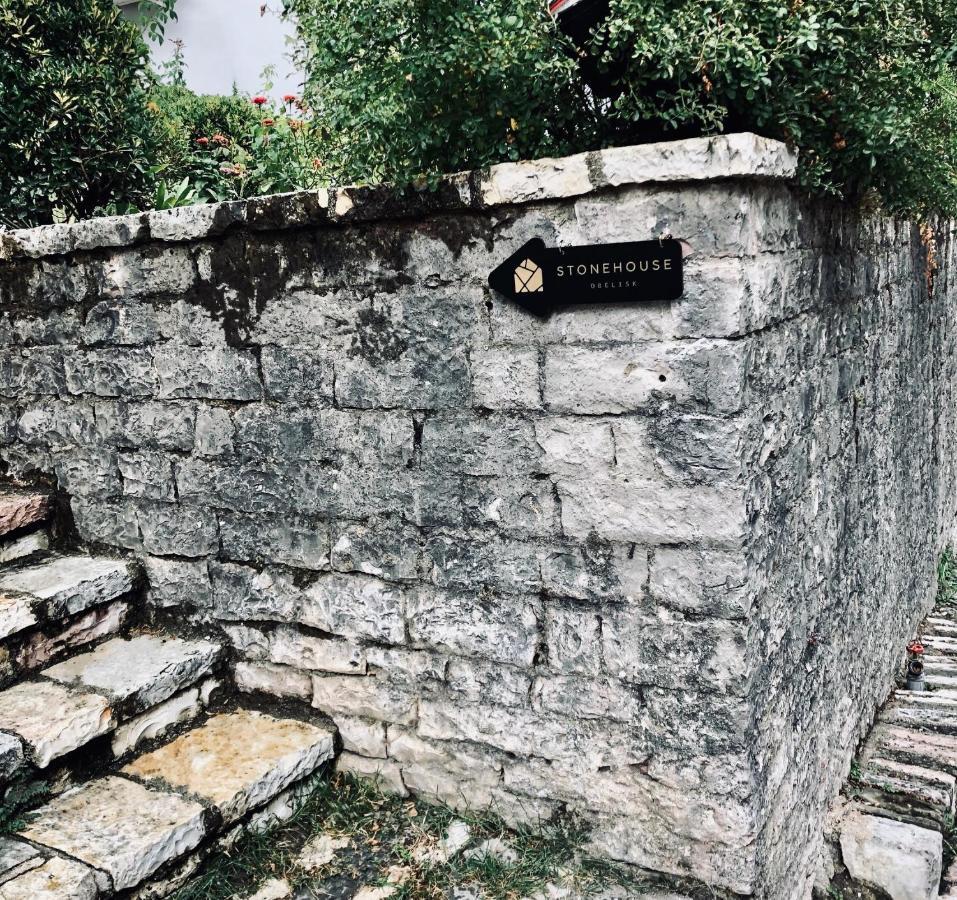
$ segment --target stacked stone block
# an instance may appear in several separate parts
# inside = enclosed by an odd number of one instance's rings
[[[589,820],[597,853],[762,897],[800,897],[810,889],[826,804],[837,791],[855,739],[887,689],[900,642],[928,608],[934,556],[953,515],[951,240],[940,226],[935,273],[916,228],[897,222],[862,223],[829,204],[804,200],[790,183],[795,159],[785,147],[748,134],[507,165],[445,180],[435,193],[351,188],[34,230],[6,237],[0,273],[0,457],[14,474],[52,474],[67,494],[81,540],[131,552],[145,563],[153,605],[219,628],[231,644],[239,687],[306,701],[335,720],[345,744],[340,766],[382,778],[395,789],[496,808],[508,819],[536,819],[568,808]],[[684,296],[676,302],[564,308],[543,322],[491,293],[484,282],[491,268],[533,235],[552,246],[648,239],[668,234],[687,242]]]

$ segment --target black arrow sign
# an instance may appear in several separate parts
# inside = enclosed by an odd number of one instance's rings
[[[528,242],[489,274],[489,286],[539,316],[547,317],[556,306],[570,304],[624,302],[663,302],[678,299],[683,290],[682,247],[680,241],[669,239],[548,249],[540,238]]]

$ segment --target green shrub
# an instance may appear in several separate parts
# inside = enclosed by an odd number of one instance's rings
[[[324,180],[315,150],[315,133],[311,119],[302,116],[300,99],[289,94],[281,103],[272,103],[265,95],[250,99],[236,94],[229,96],[198,96],[180,84],[156,86],[151,101],[163,128],[163,153],[156,172],[163,177],[163,197],[184,197],[194,202],[210,202],[319,186]]]
[[[300,54],[307,76],[306,98],[313,111],[321,157],[327,177],[333,181],[410,180],[422,175],[460,170],[499,161],[571,151],[595,141],[591,104],[568,46],[548,16],[544,0],[285,0],[285,10],[299,21]]]
[[[617,140],[747,129],[794,143],[801,149],[802,177],[809,187],[855,196],[872,187],[891,209],[921,213],[936,207],[957,213],[957,94],[954,77],[957,54],[957,5],[950,0],[769,0],[757,3],[741,0],[611,0],[610,16],[594,37],[593,52],[621,74],[610,118]]]
[[[889,209],[919,214],[934,208],[957,214],[957,4],[943,0],[610,0],[610,14],[588,46],[614,80],[609,94],[598,101],[583,87],[574,54],[544,11],[542,0],[286,0],[286,11],[299,19],[308,98],[322,124],[318,133],[320,152],[331,180],[397,179],[478,166],[503,160],[659,139],[746,130],[789,141],[801,150],[801,177],[806,186],[852,198],[874,190]]]
[[[147,108],[147,50],[137,27],[123,20],[112,0],[0,0],[0,84],[4,85],[0,108],[0,223],[19,226],[45,223],[59,217],[88,217],[101,208],[142,203],[152,189],[151,163],[157,154],[154,116]]]

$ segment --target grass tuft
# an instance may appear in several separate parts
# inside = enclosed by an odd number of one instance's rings
[[[341,774],[320,783],[294,817],[265,833],[244,835],[230,851],[218,854],[209,861],[200,875],[177,893],[174,900],[226,900],[251,894],[268,878],[285,878],[295,892],[311,888],[317,896],[350,897],[361,885],[393,885],[390,900],[446,900],[454,887],[473,888],[486,900],[515,900],[541,892],[548,882],[572,883],[583,896],[613,884],[639,888],[642,883],[607,863],[587,858],[583,850],[588,831],[573,818],[563,818],[535,827],[509,829],[494,812],[456,811],[446,806],[383,794],[374,783]],[[465,851],[446,859],[440,850],[442,840],[454,820],[467,823],[471,834],[469,848],[491,839],[501,839],[515,852],[514,860],[506,861],[490,855],[469,857]],[[321,833],[349,838],[349,846],[339,851],[328,865],[308,873],[296,863],[303,844]]]
[[[942,552],[938,565],[938,584],[936,604],[957,604],[957,556],[949,546]]]

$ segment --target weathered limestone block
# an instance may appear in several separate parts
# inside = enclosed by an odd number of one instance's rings
[[[603,656],[608,670],[628,681],[673,688],[679,684],[700,686],[732,693],[744,693],[752,670],[752,659],[747,644],[748,628],[745,623],[716,620],[689,620],[662,608],[649,612],[630,606],[607,611],[603,621],[602,636]]]
[[[80,863],[59,857],[53,857],[32,870],[13,879],[0,886],[0,899],[5,900],[61,900],[68,897],[72,900],[94,900],[98,895],[98,887],[93,871]]]
[[[852,877],[887,892],[893,900],[931,900],[937,896],[942,866],[942,839],[939,832],[892,820],[851,811],[842,825],[840,839],[842,858]]]
[[[111,448],[102,449],[74,448],[53,455],[53,468],[57,477],[59,487],[71,494],[82,494],[89,498],[96,497],[119,497],[123,492],[123,483],[119,467],[118,454]]]
[[[24,682],[0,692],[0,727],[19,736],[24,742],[29,757],[39,768],[45,768],[51,761],[84,745],[95,738],[110,731],[114,725],[112,709],[107,698],[94,693],[78,693],[52,681]]]
[[[344,522],[335,527],[331,536],[331,564],[333,569],[342,572],[360,572],[394,581],[413,580],[420,577],[421,538],[418,529],[390,518],[378,518],[362,523]]]
[[[507,409],[535,409],[541,406],[541,394],[538,351],[534,350],[515,352],[510,350],[490,349],[473,353],[471,357],[473,372],[472,382],[474,403],[479,407],[492,410]]]
[[[80,400],[73,401],[50,400],[33,403],[23,412],[18,421],[18,440],[28,445],[42,445],[54,451],[93,444],[95,440],[95,421],[93,407],[88,401]]]
[[[262,350],[261,361],[266,399],[298,402],[307,401],[333,401],[333,364],[331,359],[319,357],[313,352],[303,352],[266,345]]]
[[[91,609],[70,621],[65,628],[50,634],[38,631],[28,637],[16,652],[17,663],[27,670],[39,668],[68,648],[80,647],[107,636],[118,633],[126,620],[130,610],[129,602],[120,601]]]
[[[545,605],[544,630],[550,668],[565,673],[597,674],[602,669],[602,625],[601,614],[590,606],[566,603],[550,602]]]
[[[118,466],[123,482],[123,494],[157,501],[172,502],[176,500],[176,492],[172,458],[167,455],[153,451],[141,451],[130,453],[118,453]]]
[[[165,248],[148,248],[142,253],[117,252],[103,261],[101,274],[103,294],[109,297],[133,298],[146,295],[178,294],[186,292],[194,286],[196,278],[196,268],[189,246]]]
[[[157,607],[177,607],[187,605],[202,608],[210,607],[212,601],[212,588],[206,559],[194,560],[170,559],[154,556],[146,556],[143,561],[146,572],[150,601]]]
[[[642,594],[648,579],[648,552],[631,544],[615,544],[592,535],[582,543],[551,548],[541,558],[542,584],[550,595],[589,601],[619,601],[635,602]]]
[[[656,548],[651,563],[649,589],[651,595],[657,602],[683,612],[736,618],[747,614],[750,608],[745,560],[739,554],[716,551],[668,548]]]
[[[116,638],[101,645],[91,652],[75,656],[43,671],[45,677],[64,684],[83,686],[94,689],[118,702],[128,702],[138,709],[146,709],[163,701],[208,673],[218,661],[221,650],[219,645],[208,641],[186,640],[141,634],[128,639]]]
[[[532,755],[552,760],[584,759],[589,766],[642,762],[648,757],[644,738],[629,727],[621,727],[609,722],[579,721],[570,722],[567,716],[484,704],[470,704],[427,698],[419,702],[419,734],[426,738],[475,742],[518,755]],[[535,734],[535,741],[530,743],[528,737]]]
[[[221,542],[224,554],[228,559],[246,562],[272,562],[284,565],[316,570],[328,569],[330,558],[330,542],[328,525],[323,522],[312,522],[284,517],[278,518],[222,513],[218,516]]]
[[[583,470],[598,471],[610,469],[616,462],[616,443],[613,432],[613,423],[609,420],[563,416],[550,416],[535,420],[536,440],[544,452],[542,463],[544,471],[556,474],[577,475]]]
[[[317,636],[293,627],[281,625],[267,631],[243,625],[226,626],[226,631],[235,649],[248,660],[266,661],[299,669],[320,672],[361,675],[366,673],[366,654],[364,649],[351,642]]]
[[[0,738],[0,777],[8,779],[19,769],[24,759],[24,754],[21,742],[11,735],[3,734]]]
[[[100,397],[116,397],[129,398],[154,396],[157,388],[157,379],[153,367],[152,353],[139,349],[112,348],[101,350],[88,350],[83,354],[65,359],[66,386],[71,394],[93,394]]]
[[[114,756],[121,757],[144,741],[158,738],[175,725],[191,720],[200,714],[202,707],[199,688],[195,687],[180,693],[120,725],[114,733],[112,740],[112,749]]]
[[[371,675],[362,676],[312,675],[313,698],[311,705],[334,718],[337,714],[356,715],[370,719],[401,724],[409,724],[415,721],[417,713],[416,697],[408,680]]]
[[[40,605],[33,595],[5,588],[0,595],[0,638],[5,638],[29,628],[37,624],[39,620],[35,606]]]
[[[530,691],[531,707],[536,710],[566,714],[572,718],[617,721],[628,723],[639,722],[644,705],[640,692],[614,678],[590,678],[549,674],[535,679]]]
[[[50,512],[50,504],[49,495],[42,491],[6,490],[0,493],[0,535],[5,535],[15,531],[42,523],[48,516]]]
[[[52,556],[43,560],[0,575],[0,588],[29,594],[43,603],[46,616],[53,617],[76,614],[96,605],[121,596],[134,588],[133,567],[128,563],[116,560],[86,556]]]
[[[191,505],[156,502],[143,500],[136,503],[136,520],[142,537],[143,547],[149,554],[201,557],[215,552],[218,546],[218,525],[215,515],[207,509]]]
[[[472,702],[487,702],[498,703],[508,706],[525,706],[528,702],[533,679],[524,668],[503,665],[499,663],[452,656],[441,673],[434,673],[433,677],[436,682],[441,681],[446,690],[460,699]]]
[[[195,413],[191,405],[174,402],[158,402],[153,400],[131,403],[124,400],[116,401],[104,400],[95,402],[95,417],[97,433],[107,445],[189,451],[193,446],[194,424]]]
[[[743,494],[738,488],[692,487],[669,484],[656,480],[601,476],[586,480],[559,479],[558,483],[564,530],[571,537],[586,538],[592,534],[615,541],[632,541],[638,543],[698,543],[707,546],[737,546],[743,539],[746,519]]]
[[[150,211],[145,214],[151,239],[174,242],[185,241],[220,234],[246,219],[246,205],[236,201],[216,204],[203,204],[158,211]]]
[[[403,643],[405,639],[402,593],[398,588],[376,578],[367,576],[330,574],[319,576],[304,593],[299,620],[304,624],[346,637],[370,639],[393,644]]]
[[[214,457],[231,455],[234,449],[235,433],[235,426],[228,410],[220,407],[205,405],[198,405],[196,409],[195,428],[195,452],[201,455]]]
[[[427,540],[425,546],[426,563],[430,568],[430,580],[440,588],[469,589],[482,585],[504,592],[515,593],[533,593],[541,586],[539,553],[535,546],[520,540],[503,539],[494,534],[479,543],[464,534],[435,532]]]
[[[500,415],[479,418],[459,415],[427,418],[422,433],[422,453],[424,464],[446,471],[472,475],[520,475],[539,470],[541,452],[531,423],[516,417]]]
[[[0,395],[10,397],[34,395],[45,395],[54,396],[64,393],[66,384],[63,354],[59,348],[38,347],[27,350],[0,351]]]
[[[395,674],[427,679],[443,679],[451,660],[444,654],[424,650],[403,648],[368,644],[363,649],[369,672],[374,674],[379,673]]]
[[[138,522],[137,509],[133,503],[128,500],[106,500],[102,498],[85,498],[72,496],[70,503],[78,533],[83,540],[108,544],[129,550],[142,550],[143,542]]]
[[[163,347],[156,350],[154,363],[159,382],[158,397],[162,399],[179,398],[203,398],[229,400],[254,400],[262,397],[262,387],[258,378],[256,361],[250,354],[226,349],[205,349],[200,352],[187,349],[167,349]]]
[[[432,591],[425,588],[409,598],[407,615],[410,638],[415,645],[469,655],[475,655],[518,665],[531,665],[538,644],[540,607],[537,601],[512,597],[493,597]]]
[[[301,607],[301,592],[294,582],[279,570],[264,570],[260,572],[245,566],[210,562],[208,566],[213,592],[213,603],[211,614],[216,618],[228,621],[256,621],[297,622]]]
[[[384,723],[353,716],[343,715],[335,715],[334,721],[342,741],[344,749],[364,757],[376,757],[383,758],[387,756],[386,727]]]
[[[6,883],[11,879],[43,864],[44,859],[36,849],[25,842],[8,837],[3,837],[0,841],[0,883]]]
[[[253,663],[241,661],[234,665],[233,678],[238,690],[247,693],[264,693],[279,697],[310,700],[313,694],[311,678],[308,673],[287,666],[261,662]]]
[[[81,336],[82,343],[91,346],[105,344],[116,346],[134,345],[139,346],[153,343],[161,337],[160,311],[150,305],[130,306],[115,297],[95,304],[87,313]]]
[[[149,789],[122,777],[106,777],[68,791],[41,809],[36,817],[22,832],[23,836],[36,843],[57,850],[109,874],[114,888],[119,891],[136,886],[163,865],[197,846],[204,836],[204,810],[200,805],[171,793]]]
[[[399,766],[389,760],[377,758],[368,758],[347,750],[340,753],[336,760],[336,771],[349,773],[376,782],[384,792],[398,795],[403,797],[408,796],[408,790],[404,784]]]

